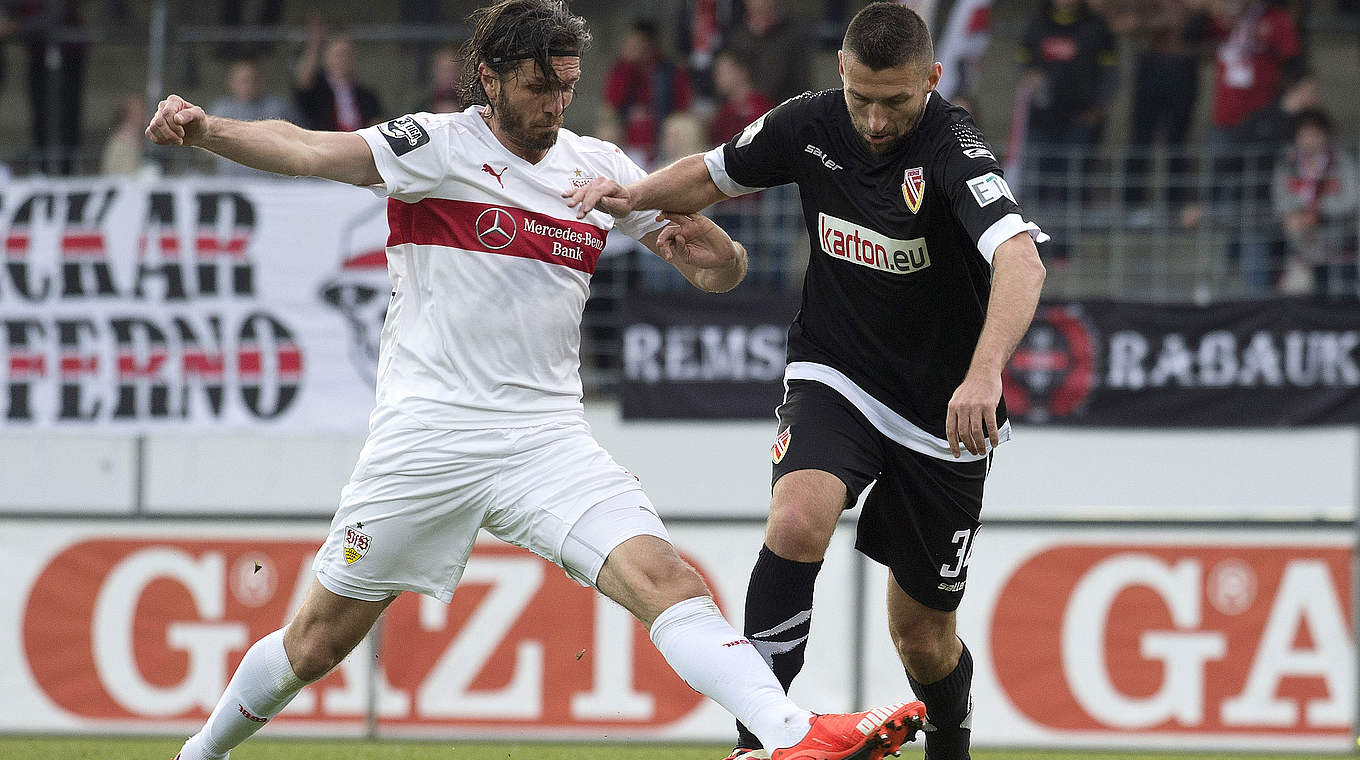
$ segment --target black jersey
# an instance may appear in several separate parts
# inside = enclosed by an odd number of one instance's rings
[[[920,444],[907,446],[948,457],[944,436],[948,400],[965,376],[984,321],[989,297],[992,255],[999,244],[1023,229],[1039,236],[1038,227],[1025,221],[994,155],[966,112],[932,93],[918,128],[886,153],[874,155],[853,128],[841,89],[796,97],[779,105],[706,157],[713,181],[729,196],[791,182],[798,185],[812,245],[800,310],[789,332],[789,377],[827,381],[837,373],[872,398],[865,404],[884,407],[902,420],[885,422],[870,415],[878,426],[908,423],[901,436]],[[998,407],[998,426],[1005,424],[1004,400]]]

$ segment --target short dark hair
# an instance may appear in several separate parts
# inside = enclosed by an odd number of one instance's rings
[[[655,45],[659,40],[659,31],[656,22],[649,18],[640,17],[633,19],[629,31],[637,33],[645,37]]]
[[[1334,135],[1334,126],[1331,118],[1327,112],[1319,108],[1310,108],[1300,111],[1294,118],[1294,134],[1297,135],[1300,130],[1310,126],[1318,129],[1329,136]]]
[[[500,0],[494,4],[474,11],[467,19],[474,31],[461,50],[463,62],[463,86],[467,102],[484,105],[490,102],[478,74],[479,64],[485,64],[501,78],[516,69],[522,60],[532,59],[550,87],[562,84],[549,60],[554,55],[581,55],[589,46],[591,35],[585,19],[570,12],[564,0]]]
[[[894,2],[874,2],[859,11],[848,24],[841,49],[851,54],[861,63],[875,71],[897,67],[909,62],[932,63],[934,58],[933,45],[928,27],[916,11]]]

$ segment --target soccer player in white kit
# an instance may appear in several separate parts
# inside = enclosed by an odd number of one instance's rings
[[[680,558],[640,484],[596,443],[584,419],[579,364],[580,321],[590,278],[610,230],[616,226],[670,262],[697,287],[716,292],[732,289],[746,273],[746,251],[704,216],[638,212],[617,220],[600,210],[578,219],[559,195],[562,185],[599,176],[639,179],[645,174],[613,145],[559,128],[591,35],[560,0],[504,0],[473,14],[475,32],[465,48],[473,106],[458,114],[410,114],[354,133],[307,131],[282,121],[242,122],[211,116],[174,94],[161,102],[145,133],[156,144],[197,146],[248,166],[287,175],[316,176],[371,188],[388,197],[388,263],[394,291],[382,332],[376,403],[367,440],[315,564],[316,579],[291,622],[250,647],[205,726],[182,746],[178,760],[220,760],[278,713],[305,685],[324,676],[359,643],[392,599],[408,590],[450,601],[480,528],[538,554],[633,612],[677,674],[755,731],[776,760],[878,760],[912,738],[925,719],[920,702],[891,705],[862,713],[816,715],[791,703],[760,654],[722,617],[698,573]]]

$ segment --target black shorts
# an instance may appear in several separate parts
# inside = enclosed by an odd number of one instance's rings
[[[873,482],[858,523],[856,549],[889,568],[900,587],[912,598],[931,609],[950,611],[958,607],[966,584],[968,559],[978,530],[984,484],[991,458],[974,461],[945,461],[907,448],[880,433],[865,416],[838,392],[816,381],[790,381],[784,403],[778,408],[779,436],[774,450],[773,481],[794,470],[815,469],[835,475],[844,482],[850,494],[845,508],[853,507],[862,491]]]

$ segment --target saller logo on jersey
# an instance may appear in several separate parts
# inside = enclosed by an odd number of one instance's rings
[[[391,146],[394,153],[399,156],[407,153],[422,145],[427,144],[430,140],[429,134],[410,116],[404,116],[378,125],[378,129]]]
[[[925,238],[902,240],[890,238],[866,227],[823,213],[819,213],[819,237],[822,250],[829,255],[891,274],[909,274],[931,266]]]

